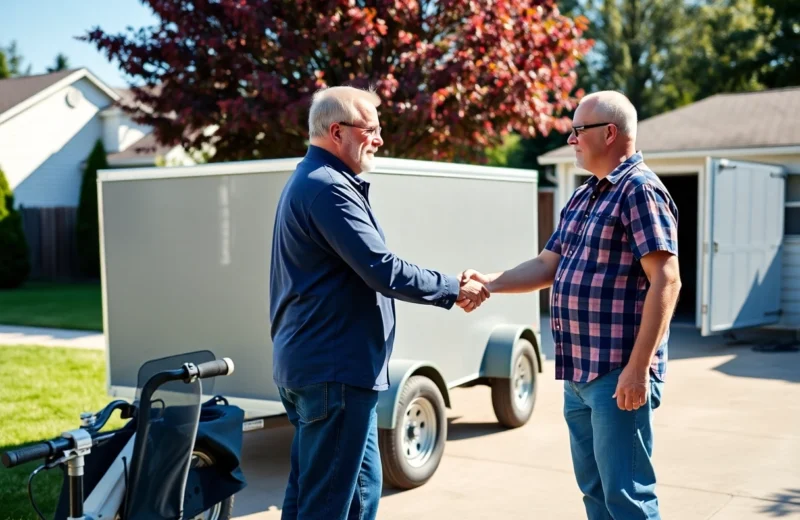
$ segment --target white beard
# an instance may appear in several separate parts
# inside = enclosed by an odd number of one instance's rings
[[[360,160],[360,165],[363,172],[369,172],[373,171],[375,166],[374,163],[374,155],[371,156],[365,153]]]

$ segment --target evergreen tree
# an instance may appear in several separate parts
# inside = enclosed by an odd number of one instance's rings
[[[81,270],[84,275],[94,278],[100,278],[99,227],[97,197],[97,171],[108,167],[106,154],[102,141],[98,140],[88,158],[83,177],[77,217],[77,245]]]
[[[14,200],[13,193],[2,170],[0,168],[0,289],[15,288],[23,284],[29,275],[31,269],[27,242],[24,234],[21,215],[14,207]]]

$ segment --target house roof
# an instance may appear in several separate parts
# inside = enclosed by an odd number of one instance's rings
[[[6,111],[50,86],[73,74],[77,70],[66,70],[53,73],[30,76],[17,77],[0,80],[0,114]]]
[[[796,120],[796,114],[800,113],[800,86],[755,92],[715,95],[689,105],[664,113],[639,122],[636,148],[646,154],[698,150],[715,150],[796,146],[800,145],[800,126]],[[575,156],[572,147],[567,145],[540,156],[539,161],[545,165],[572,161]]]
[[[0,123],[10,119],[55,92],[81,79],[86,78],[102,91],[113,101],[117,101],[120,96],[113,90],[96,77],[87,68],[80,68],[39,75],[18,77],[0,80]]]

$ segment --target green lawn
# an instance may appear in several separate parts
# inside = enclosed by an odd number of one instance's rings
[[[79,414],[84,411],[98,411],[110,401],[105,392],[105,359],[103,351],[25,346],[0,346],[0,452],[22,445],[59,436],[64,431],[80,426]],[[9,470],[0,464],[0,520],[37,519],[30,504],[27,495],[27,477],[40,464],[36,462]],[[39,474],[34,480],[33,488],[36,501],[45,516],[52,519],[61,485],[60,471],[53,469]],[[105,429],[120,427],[123,423],[117,412]]]
[[[9,290],[0,290],[0,325],[17,325],[103,331],[101,287],[99,283],[75,284],[59,284],[30,282],[17,289]]]

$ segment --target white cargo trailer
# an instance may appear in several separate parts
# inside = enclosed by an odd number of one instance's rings
[[[102,264],[103,310],[108,362],[108,391],[113,397],[131,398],[135,391],[138,366],[150,359],[204,349],[235,360],[235,374],[217,381],[214,391],[246,410],[245,430],[263,427],[269,419],[286,415],[273,380],[269,311],[269,276],[271,240],[277,200],[299,158],[178,167],[105,170],[99,173],[98,188]],[[539,296],[535,292],[510,298],[494,297],[473,313],[398,302],[396,341],[390,368],[391,389],[381,394],[378,410],[382,456],[387,484],[404,489],[420,485],[430,478],[439,464],[447,434],[446,410],[455,386],[491,385],[493,406],[500,423],[513,428],[528,422],[534,406],[538,376],[541,372]],[[537,255],[537,172],[459,164],[378,158],[376,171],[365,176],[371,183],[371,204],[386,234],[388,247],[402,258],[423,267],[456,274],[467,268],[489,271],[514,265]]]

